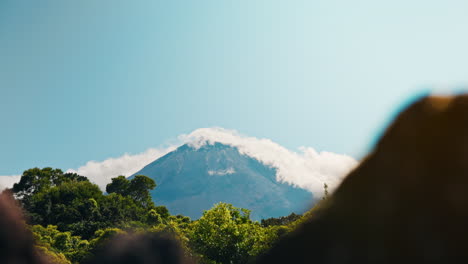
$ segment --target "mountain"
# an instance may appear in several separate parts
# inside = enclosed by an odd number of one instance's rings
[[[250,209],[252,219],[257,220],[288,215],[293,212],[302,213],[306,210],[312,201],[312,193],[302,189],[294,187],[286,183],[281,183],[276,180],[276,170],[251,157],[239,153],[237,148],[219,143],[207,144],[197,148],[186,144],[151,163],[133,175],[143,174],[156,180],[157,186],[151,194],[156,205],[166,205],[172,214],[184,214],[196,220],[202,215],[203,211],[211,208],[215,203],[222,202],[230,203],[237,207]]]

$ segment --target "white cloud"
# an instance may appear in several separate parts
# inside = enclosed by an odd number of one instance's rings
[[[9,188],[13,187],[13,184],[19,182],[21,175],[13,175],[9,176],[0,176],[0,191],[4,190],[5,188]]]
[[[210,175],[217,175],[221,176],[225,175],[234,174],[236,172],[234,168],[230,167],[232,168],[230,168],[223,170],[209,170],[208,173]]]
[[[94,183],[96,183],[104,192],[106,185],[112,180],[110,179],[122,175],[129,176],[137,172],[145,166],[166,154],[176,149],[175,145],[167,148],[151,148],[142,153],[133,155],[127,154],[114,158],[109,158],[103,161],[90,161],[77,169],[69,169],[65,172],[74,172],[87,177]],[[13,176],[0,176],[0,191],[6,188],[11,188],[15,182],[19,182],[21,175],[17,175]]]
[[[289,150],[270,140],[244,136],[235,131],[221,128],[200,128],[187,135],[179,135],[179,144],[166,148],[152,148],[142,153],[133,155],[125,154],[119,157],[107,159],[103,161],[90,161],[77,169],[69,169],[68,172],[75,172],[88,178],[103,190],[111,178],[121,175],[129,176],[135,173],[148,164],[171,151],[175,150],[177,146],[187,143],[193,147],[198,148],[206,144],[213,144],[217,142],[238,148],[240,153],[254,158],[266,165],[276,168],[278,181],[288,183],[309,190],[317,197],[323,196],[323,184],[326,183],[332,191],[342,180],[344,176],[359,163],[350,156],[327,152],[318,152],[310,147],[301,147],[297,152]],[[13,183],[19,181],[19,176],[0,176],[0,186],[11,187]],[[209,175],[225,175],[235,173],[234,168],[227,168],[226,170],[208,171]]]
[[[75,170],[70,168],[67,172],[74,172],[87,177],[93,182],[97,184],[102,190],[105,190],[106,185],[110,182],[112,178],[122,175],[129,176],[137,172],[145,166],[171,151],[175,150],[175,147],[170,147],[159,149],[151,148],[142,153],[133,155],[125,154],[123,156],[115,158],[110,158],[103,161],[89,161],[83,166]]]
[[[189,143],[193,147],[198,148],[206,144],[213,144],[216,142],[237,147],[240,153],[254,158],[267,165],[277,169],[277,180],[281,182],[285,182],[311,191],[315,195],[319,197],[323,195],[323,186],[325,182],[332,191],[342,180],[358,163],[355,159],[349,156],[328,152],[318,152],[310,147],[301,147],[298,152],[291,151],[268,139],[260,139],[253,137],[244,136],[233,130],[229,130],[221,128],[202,128],[196,130],[189,134],[180,136],[181,141]]]

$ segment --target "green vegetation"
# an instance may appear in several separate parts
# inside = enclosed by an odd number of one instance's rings
[[[261,221],[261,225],[265,227],[272,226],[285,226],[290,224],[294,222],[295,221],[299,220],[302,216],[294,213],[291,213],[290,215],[277,218],[273,218],[263,219]]]
[[[265,219],[261,223],[250,220],[250,210],[235,207],[226,203],[218,203],[209,210],[205,211],[200,219],[193,221],[188,217],[181,215],[172,216],[164,205],[155,205],[149,193],[157,186],[154,180],[142,175],[137,175],[130,180],[121,175],[113,179],[106,187],[107,193],[103,193],[98,186],[90,182],[86,177],[71,173],[63,173],[60,169],[44,168],[45,169],[33,168],[24,172],[19,183],[15,184],[12,189],[15,197],[21,204],[28,218],[28,223],[35,239],[37,249],[42,252],[57,263],[79,263],[93,254],[98,247],[114,235],[130,232],[170,232],[179,240],[188,254],[197,259],[199,263],[247,263],[271,247],[279,238],[292,230],[304,217],[293,213],[289,216]],[[327,187],[324,188],[328,196]]]

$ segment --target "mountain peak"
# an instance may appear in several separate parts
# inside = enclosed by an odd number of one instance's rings
[[[306,210],[312,199],[312,194],[305,190],[297,188],[285,183],[278,182],[276,178],[276,169],[266,165],[247,155],[239,153],[239,148],[217,142],[212,141],[198,145],[184,144],[172,152],[149,164],[137,173],[149,176],[155,180],[158,186],[151,194],[156,204],[166,205],[173,214],[183,214],[198,219],[204,211],[210,209],[215,203],[222,202],[231,203],[235,206],[252,210],[252,218],[258,220],[265,218],[287,215],[292,212],[301,213]]]

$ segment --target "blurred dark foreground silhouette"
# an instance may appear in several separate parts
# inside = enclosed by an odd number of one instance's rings
[[[427,97],[418,101],[401,113],[387,130],[370,155],[353,171],[349,174],[336,191],[311,217],[308,221],[295,231],[287,235],[257,261],[261,264],[280,263],[328,263],[332,264],[357,263],[451,263],[468,262],[468,95],[453,97]],[[115,238],[102,248],[89,263],[170,263],[189,263],[177,241],[164,235],[131,235]],[[35,251],[32,237],[23,224],[21,212],[8,192],[0,195],[0,263],[50,263]]]
[[[185,255],[183,250],[178,241],[168,234],[162,233],[157,233],[155,234],[144,234],[118,235],[105,245],[97,252],[96,256],[88,261],[85,261],[86,264],[128,264],[132,263],[139,264],[149,264],[153,263],[162,264],[186,264],[193,263]]]
[[[11,264],[43,264],[48,263],[45,258],[38,253],[34,247],[34,241],[32,235],[26,227],[24,222],[22,213],[18,205],[17,205],[10,192],[6,191],[0,194],[0,263]]]
[[[380,140],[371,154],[353,171],[349,174],[325,205],[308,222],[281,241],[259,260],[259,264],[284,263],[445,263],[468,263],[468,95],[453,97],[427,97],[419,100],[399,115]]]

